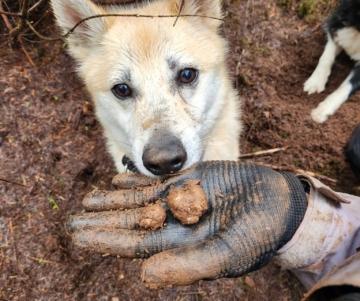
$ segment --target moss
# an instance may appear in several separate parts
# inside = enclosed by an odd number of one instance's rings
[[[243,47],[247,49],[251,47],[252,43],[249,39],[248,39],[245,38],[241,40],[241,43]]]
[[[326,176],[335,175],[333,174],[339,175],[341,171],[341,161],[337,159],[334,159],[325,164],[324,167],[319,170],[318,169],[318,173]]]
[[[282,7],[286,12],[290,11],[295,11],[299,17],[303,18],[306,23],[315,23],[323,20],[331,14],[337,6],[341,0],[281,0],[277,1],[278,6]]]
[[[277,2],[279,6],[280,6],[286,9],[290,9],[294,0],[278,0]]]
[[[313,0],[307,0],[309,1],[304,1],[299,4],[298,8],[298,12],[301,17],[307,16],[313,14],[315,10],[315,1]]]
[[[289,138],[291,135],[291,133],[287,132],[286,132],[279,130],[278,135],[283,139]]]
[[[258,52],[260,52],[267,56],[270,54],[270,51],[268,47],[264,46],[258,46],[260,47],[255,47],[254,50]]]

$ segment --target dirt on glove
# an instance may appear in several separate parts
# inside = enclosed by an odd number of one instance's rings
[[[185,225],[194,224],[198,222],[200,218],[208,208],[208,201],[206,195],[204,191],[199,184],[200,184],[200,180],[189,180],[184,184],[184,188],[171,188],[167,200],[168,205],[175,218],[181,221],[181,223]]]
[[[154,204],[150,204],[145,207],[139,218],[138,224],[143,228],[148,229],[155,230],[162,227],[165,221],[166,217],[166,213],[163,207],[158,203]]]
[[[138,173],[132,172],[128,172],[126,173],[121,173],[115,176],[112,181],[112,184],[119,189],[129,189],[140,188],[149,186],[153,186],[159,184],[158,180],[153,178],[145,177],[142,175]]]

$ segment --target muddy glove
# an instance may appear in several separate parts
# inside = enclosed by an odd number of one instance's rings
[[[160,183],[139,174],[122,175],[114,181],[120,190],[112,192],[96,191],[88,194],[83,203],[86,210],[102,212],[86,213],[72,217],[67,224],[67,229],[71,233],[75,245],[88,250],[127,257],[138,257],[145,258],[154,255],[142,265],[142,278],[149,286],[154,288],[172,284],[186,285],[201,279],[214,279],[222,277],[237,277],[265,266],[280,248],[290,240],[303,219],[307,205],[307,199],[301,183],[293,174],[280,173],[254,164],[224,161],[200,163],[178,175]],[[196,225],[184,226],[167,210],[166,227],[153,231],[139,229],[137,222],[144,205],[167,197],[171,186],[180,187],[189,179],[199,179],[208,199],[209,208]],[[117,209],[130,209],[121,211],[108,211]]]

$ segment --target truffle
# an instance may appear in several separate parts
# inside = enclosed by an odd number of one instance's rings
[[[167,200],[168,205],[175,218],[181,221],[182,224],[186,225],[198,223],[199,219],[208,208],[208,201],[206,195],[204,191],[199,184],[200,184],[200,180],[189,180],[184,184],[184,188],[171,188]]]
[[[166,213],[163,207],[158,203],[154,204],[150,204],[145,207],[142,212],[139,218],[138,223],[142,228],[148,229],[155,230],[162,227],[164,222],[166,218]]]

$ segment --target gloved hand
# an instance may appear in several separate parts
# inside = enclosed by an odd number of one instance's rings
[[[112,182],[121,190],[111,192],[95,191],[87,195],[82,203],[87,211],[101,211],[72,216],[66,226],[76,245],[87,250],[126,257],[151,258],[144,262],[142,269],[142,279],[152,288],[170,285],[186,285],[202,279],[216,279],[222,277],[237,277],[265,266],[280,248],[290,240],[303,219],[307,205],[306,195],[301,183],[294,175],[287,173],[280,173],[254,164],[224,161],[201,162],[187,170],[162,182],[137,174],[121,175]],[[153,231],[140,229],[137,222],[144,205],[166,197],[171,186],[181,187],[188,179],[199,179],[208,199],[209,207],[197,224],[185,226],[175,219],[164,202],[163,206],[167,211],[166,227]],[[123,211],[109,211],[119,209]]]

